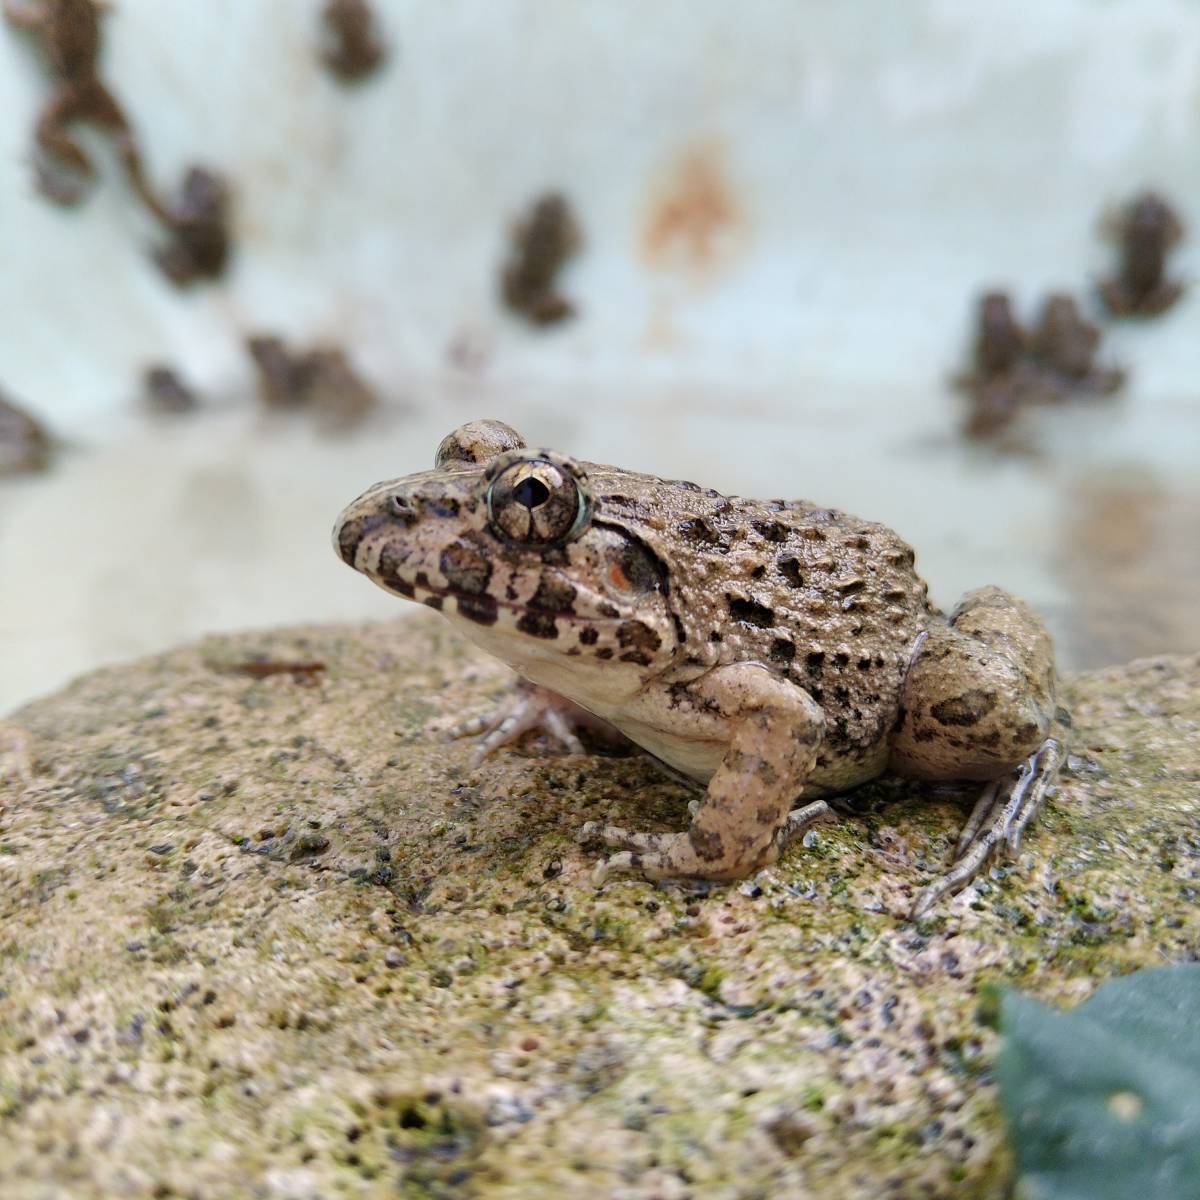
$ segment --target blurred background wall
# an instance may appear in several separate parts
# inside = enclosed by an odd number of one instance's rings
[[[1093,285],[1115,262],[1101,217],[1148,185],[1169,198],[1191,229],[1171,265],[1184,279],[1200,277],[1200,8],[1193,0],[1055,0],[994,5],[936,0],[838,5],[780,0],[734,5],[696,0],[569,5],[533,0],[373,0],[388,58],[374,75],[348,87],[323,68],[316,51],[321,3],[304,0],[116,0],[102,24],[100,71],[133,123],[151,180],[169,192],[196,162],[219,172],[231,189],[231,257],[220,279],[175,287],[149,258],[161,232],[134,199],[106,142],[85,135],[101,176],[76,208],[56,207],[34,188],[32,128],[55,86],[33,36],[0,26],[0,392],[42,420],[58,441],[48,471],[0,479],[0,712],[88,668],[212,630],[400,614],[403,607],[336,562],[327,540],[337,510],[371,482],[428,466],[440,436],[467,419],[494,415],[571,454],[757,495],[805,496],[890,523],[912,542],[939,604],[987,581],[1020,591],[1046,614],[1072,667],[1200,643],[1200,306],[1194,290],[1160,319],[1105,324],[1104,356],[1130,372],[1117,397],[1030,409],[1001,443],[963,438],[964,400],[948,382],[968,364],[973,306],[981,290],[1004,287],[1026,317],[1049,289],[1072,289],[1091,313]],[[382,402],[359,426],[336,434],[261,404],[244,339],[257,333],[340,348]],[[539,328],[503,308],[497,282],[515,222],[548,189],[568,198],[584,241],[559,278],[577,313]],[[148,412],[140,378],[152,363],[172,367],[199,397],[195,411],[167,419]]]

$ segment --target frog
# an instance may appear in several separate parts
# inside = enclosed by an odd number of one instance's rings
[[[909,545],[887,526],[805,500],[751,500],[692,483],[589,462],[534,446],[501,420],[469,421],[442,440],[432,469],[376,484],[347,506],[335,523],[332,540],[338,557],[386,591],[437,610],[474,644],[512,667],[525,683],[493,713],[465,724],[479,739],[474,762],[538,728],[578,750],[570,727],[578,715],[616,732],[704,791],[682,832],[648,832],[588,821],[578,835],[611,851],[592,870],[597,885],[623,874],[645,879],[733,882],[770,866],[816,822],[836,815],[829,800],[887,772],[921,782],[972,781],[982,786],[947,869],[918,892],[909,913],[915,919],[970,882],[993,858],[1018,852],[1023,832],[1053,788],[1066,751],[1070,716],[1060,702],[1052,641],[1042,621],[1023,600],[993,585],[969,591],[948,615],[933,606]]]
[[[162,215],[162,207],[148,184],[133,131],[121,107],[98,75],[102,7],[93,0],[37,0],[36,4],[3,0],[3,12],[10,24],[35,34],[42,44],[46,64],[56,80],[55,89],[36,122],[35,139],[38,148],[37,177],[39,189],[48,199],[65,206],[79,204],[96,172],[86,152],[69,131],[72,125],[86,121],[114,136],[127,175],[141,198],[156,215]]]
[[[504,301],[513,312],[522,314],[534,325],[550,325],[574,316],[575,305],[556,290],[557,275],[565,262],[578,252],[583,241],[580,226],[565,196],[557,192],[548,192],[537,199],[527,214],[513,229],[510,254],[501,272],[501,290]]]
[[[374,73],[382,64],[386,57],[386,49],[376,29],[376,19],[366,0],[328,0],[321,13],[323,41],[320,57],[325,66],[342,82],[351,83],[364,79]]]
[[[1113,316],[1155,316],[1168,310],[1184,293],[1184,284],[1166,278],[1166,261],[1169,250],[1183,238],[1184,228],[1181,220],[1166,200],[1150,190],[1134,198],[1118,213],[1106,219],[1107,229],[1120,241],[1120,261],[1117,274],[1098,285],[1099,297]]]
[[[223,273],[230,255],[230,188],[223,176],[205,167],[193,165],[187,168],[177,198],[165,204],[154,201],[153,210],[167,230],[168,239],[153,252],[154,260],[165,275],[176,285],[183,286],[200,279],[216,279]]]
[[[178,199],[164,200],[150,183],[132,124],[115,96],[100,76],[101,19],[106,7],[94,0],[0,0],[9,23],[38,37],[46,63],[55,78],[55,89],[38,119],[34,137],[38,152],[36,167],[38,188],[49,200],[67,207],[80,204],[96,176],[96,166],[71,131],[77,124],[88,124],[112,136],[129,184],[149,213],[169,231],[171,240],[152,255],[162,271],[178,285],[199,277],[214,278],[222,272],[228,253],[228,187],[218,175],[200,166],[187,169]]]
[[[1110,394],[1122,387],[1126,373],[1120,368],[1098,366],[1095,359],[1101,340],[1100,329],[1081,315],[1075,298],[1067,292],[1052,292],[1043,301],[1040,318],[1032,336],[1030,350],[1034,360],[1043,368],[1047,378],[1047,389],[1055,400],[1061,395],[1079,393]]]

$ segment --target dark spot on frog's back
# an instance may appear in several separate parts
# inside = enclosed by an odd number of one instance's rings
[[[583,645],[594,645],[598,640],[599,634],[597,628],[588,625],[579,631],[578,638],[579,643]]]
[[[695,517],[681,522],[678,526],[678,533],[689,541],[702,546],[727,548],[720,533],[706,520],[701,517]]]
[[[781,663],[788,663],[795,657],[796,651],[795,645],[789,640],[782,638],[776,638],[773,643],[769,653],[772,660]]]
[[[486,589],[492,574],[492,563],[467,542],[459,540],[451,543],[442,550],[439,561],[439,567],[451,588],[471,596],[481,595]]]
[[[775,622],[775,615],[772,609],[752,599],[728,595],[726,599],[729,612],[733,619],[762,628],[771,628]]]
[[[997,700],[995,694],[979,689],[970,689],[958,696],[941,702],[932,706],[930,711],[934,718],[943,725],[964,727],[976,724],[996,707]]]
[[[776,543],[783,543],[787,541],[788,535],[787,527],[776,521],[765,522],[761,521],[754,521],[753,526],[757,533],[768,541]]]
[[[804,581],[801,572],[799,559],[793,556],[783,556],[776,561],[780,573],[791,587],[799,588],[804,586]]]

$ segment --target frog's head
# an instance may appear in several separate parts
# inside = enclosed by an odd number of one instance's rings
[[[523,671],[552,660],[574,671],[603,666],[609,676],[620,663],[640,679],[669,665],[677,647],[677,626],[668,604],[669,582],[661,560],[627,523],[605,514],[590,484],[586,465],[547,450],[531,450],[513,429],[497,421],[477,421],[463,426],[442,440],[433,470],[375,485],[343,511],[334,529],[334,545],[342,559],[386,590],[437,608],[481,646]]]

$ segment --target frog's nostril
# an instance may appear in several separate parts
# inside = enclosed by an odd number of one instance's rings
[[[409,526],[417,520],[416,506],[406,497],[400,494],[394,494],[389,497],[389,511],[392,516]]]

